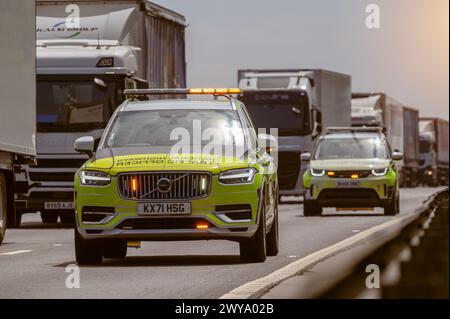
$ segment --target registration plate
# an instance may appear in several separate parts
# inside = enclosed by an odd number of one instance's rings
[[[164,202],[160,203],[156,202],[149,202],[147,203],[138,203],[138,214],[149,215],[180,215],[191,214],[191,203],[170,203]]]
[[[47,210],[52,210],[69,209],[75,209],[74,202],[45,202],[44,204],[44,208]]]
[[[360,187],[360,182],[355,180],[350,180],[348,181],[337,181],[336,187],[337,186],[339,188],[356,188]]]

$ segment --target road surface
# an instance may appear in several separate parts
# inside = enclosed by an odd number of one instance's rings
[[[20,229],[8,229],[4,244],[0,248],[0,298],[218,298],[237,287],[251,281],[267,275],[288,264],[311,253],[334,244],[357,233],[397,217],[384,217],[381,210],[372,212],[339,212],[327,211],[323,217],[302,217],[303,206],[296,202],[280,205],[280,254],[275,257],[269,257],[265,263],[247,264],[240,262],[238,244],[225,241],[155,242],[144,242],[141,249],[129,249],[127,258],[123,260],[107,260],[101,266],[80,267],[80,288],[66,288],[67,275],[66,267],[75,263],[73,239],[73,229],[63,228],[58,224],[47,226],[42,225],[38,214],[24,214],[23,225]],[[439,188],[401,189],[401,216],[412,212],[421,206],[422,201]]]

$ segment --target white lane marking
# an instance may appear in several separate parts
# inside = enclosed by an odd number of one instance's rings
[[[357,242],[366,239],[375,233],[385,228],[387,228],[393,225],[399,224],[415,215],[414,213],[406,216],[394,219],[356,234],[335,244],[313,253],[305,257],[292,262],[284,267],[273,272],[266,276],[247,283],[223,295],[218,299],[244,299],[249,298],[259,292],[270,289],[278,283],[302,271],[303,271],[317,263],[353,245]]]
[[[0,253],[0,255],[13,255],[25,253],[31,252],[33,250],[17,250],[19,251],[14,251],[2,253]]]
[[[54,247],[59,247],[63,246],[63,244],[53,244]]]
[[[354,230],[352,230],[352,232],[357,233],[361,231],[356,229]]]

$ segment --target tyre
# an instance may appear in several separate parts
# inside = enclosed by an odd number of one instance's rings
[[[125,258],[127,253],[127,242],[124,240],[107,240],[102,243],[103,250],[103,256],[106,258],[112,258],[116,259]]]
[[[322,213],[322,207],[314,205],[314,204],[309,201],[304,201],[303,206],[303,215],[306,217],[316,216],[320,216]]]
[[[76,260],[77,264],[82,265],[96,265],[101,264],[103,260],[102,247],[100,240],[84,240],[75,228],[74,232],[75,236],[75,250]]]
[[[266,222],[265,209],[263,204],[261,204],[261,210],[259,213],[259,219],[258,228],[256,232],[253,237],[249,240],[244,241],[240,242],[240,258],[242,262],[264,262],[266,259]]]
[[[41,210],[41,218],[43,223],[45,224],[56,223],[58,219],[58,214],[51,212],[42,212]]]
[[[69,213],[61,214],[59,216],[62,224],[65,224],[73,226],[75,223],[75,217],[74,212],[67,212]]]
[[[279,233],[278,212],[278,206],[279,205],[275,204],[275,213],[273,223],[269,232],[267,235],[266,242],[266,255],[269,256],[274,256],[278,255],[279,249]]]
[[[7,225],[7,194],[6,179],[4,174],[1,170],[0,173],[0,244],[1,244],[5,236],[6,229]]]
[[[21,223],[22,219],[22,214],[25,212],[20,211],[16,211],[14,215],[10,215],[8,219],[7,227],[10,228],[20,228]]]
[[[384,215],[389,216],[393,216],[398,214],[400,210],[399,207],[399,203],[400,201],[398,192],[397,192],[390,203],[386,206],[384,208]]]

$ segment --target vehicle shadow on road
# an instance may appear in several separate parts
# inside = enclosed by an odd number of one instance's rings
[[[97,268],[120,267],[152,267],[171,266],[175,267],[180,266],[213,266],[228,265],[241,264],[239,255],[166,255],[162,256],[132,256],[121,259],[105,259],[101,265],[89,266],[79,266],[82,268]],[[66,267],[71,264],[76,264],[76,262],[74,261],[54,265],[54,267]]]
[[[52,224],[45,224],[36,222],[25,222],[27,223],[22,223],[18,229],[73,229],[74,227],[73,225],[69,224],[56,223]]]

